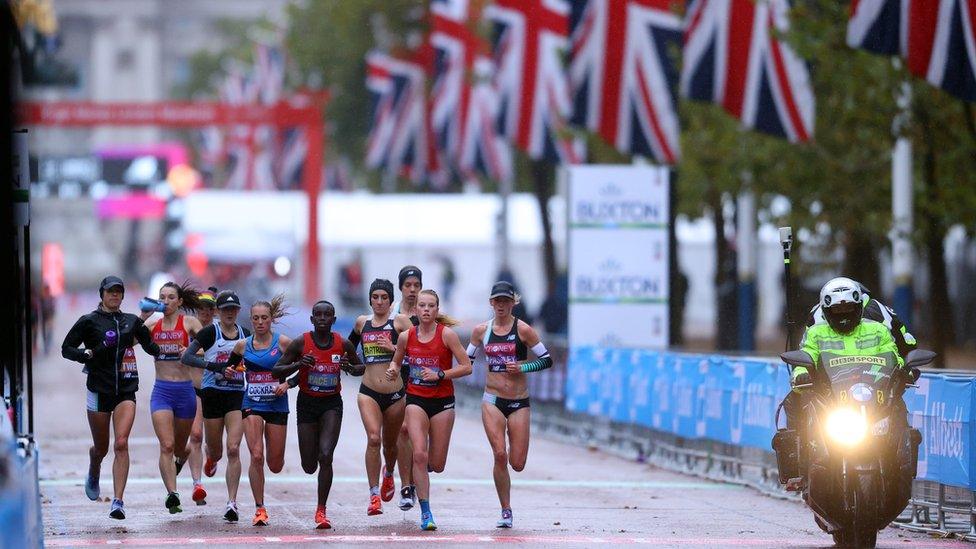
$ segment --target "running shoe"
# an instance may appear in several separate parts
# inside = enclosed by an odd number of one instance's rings
[[[268,525],[269,519],[267,511],[264,507],[259,507],[256,511],[252,522],[254,526],[264,526]]]
[[[192,499],[198,506],[202,505],[206,505],[206,499],[207,493],[201,484],[195,484],[193,490],[192,495]]]
[[[174,514],[182,512],[180,499],[178,492],[170,492],[165,501],[165,506],[169,511],[170,514]]]
[[[99,497],[100,493],[99,476],[96,476],[89,473],[85,485],[85,492],[88,498],[92,501],[96,501]]]
[[[420,529],[427,531],[433,531],[437,529],[432,513],[423,513],[421,516],[421,520]]]
[[[183,468],[187,461],[187,458],[183,458],[182,460],[179,458],[175,458],[174,463],[175,463],[175,467],[176,475],[178,476]]]
[[[228,502],[226,506],[226,510],[223,517],[226,521],[231,522],[236,522],[239,520],[239,516],[237,507],[236,502]]]
[[[203,468],[204,474],[208,477],[212,477],[215,475],[217,467],[217,462],[211,461],[212,460],[208,457],[205,462],[204,469]]]
[[[404,511],[412,509],[416,503],[415,486],[409,485],[401,489],[401,499],[399,504],[399,508]]]
[[[496,524],[497,528],[513,528],[513,515],[511,509],[503,509],[501,514],[501,518]]]
[[[372,516],[379,515],[383,513],[382,508],[381,499],[379,495],[370,495],[370,502],[367,511],[367,515]]]
[[[316,509],[315,516],[316,529],[331,529],[332,527],[330,522],[326,515],[326,509],[325,505],[318,505]]]
[[[391,501],[395,494],[395,484],[393,476],[384,472],[380,491],[382,497],[382,501],[387,502]]]
[[[113,499],[112,501],[110,515],[109,513],[110,518],[121,520],[126,519],[125,514],[123,501],[118,499]]]

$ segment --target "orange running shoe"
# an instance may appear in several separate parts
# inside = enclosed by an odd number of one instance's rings
[[[212,477],[215,475],[217,467],[217,462],[212,461],[208,456],[204,466],[204,474],[208,477]]]
[[[259,507],[256,511],[252,522],[254,526],[264,526],[268,525],[269,521],[268,513],[264,507]]]
[[[380,491],[382,497],[382,501],[387,502],[392,500],[396,492],[395,487],[394,479],[392,475],[388,475],[384,472]]]
[[[206,491],[201,484],[195,484],[192,494],[192,500],[198,505],[205,505],[206,503],[205,499],[207,495]]]
[[[367,510],[367,515],[372,516],[383,514],[381,500],[379,495],[370,495],[370,503]]]
[[[332,527],[330,522],[326,515],[326,507],[323,505],[318,505],[316,509],[315,517],[316,529],[331,529]]]

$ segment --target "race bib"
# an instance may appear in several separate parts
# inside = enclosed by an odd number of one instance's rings
[[[416,386],[421,386],[432,387],[438,385],[439,380],[430,381],[422,380],[421,375],[424,367],[415,365],[410,365],[410,375],[409,379],[410,383]],[[432,368],[435,372],[439,369],[436,368]]]
[[[516,344],[513,342],[502,342],[500,343],[490,343],[485,346],[486,363],[490,372],[504,372],[506,363],[517,362],[516,349]]]
[[[390,341],[387,333],[380,333],[368,333],[363,338],[363,354],[367,364],[371,364],[377,362],[388,362],[392,353],[380,346],[385,341]]]
[[[238,388],[239,389],[244,387],[245,383],[244,372],[235,370],[234,374],[229,378],[222,372],[215,373],[214,385],[218,387]],[[230,351],[217,351],[215,358],[215,362],[228,362],[230,355]]]
[[[246,372],[247,387],[246,394],[248,398],[257,402],[269,402],[278,398],[274,393],[275,389],[279,383],[273,376],[270,371],[263,371],[261,372]]]
[[[138,371],[136,358],[133,347],[128,347],[125,351],[120,366],[120,372],[122,379],[129,379],[138,378]]]
[[[307,382],[309,390],[316,392],[334,392],[338,386],[339,380],[338,374],[332,373],[328,373],[310,372],[308,375],[308,380]]]

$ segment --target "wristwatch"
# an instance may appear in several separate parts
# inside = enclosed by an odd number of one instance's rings
[[[438,370],[438,378],[439,380],[443,380],[445,376],[445,372],[442,370]]]

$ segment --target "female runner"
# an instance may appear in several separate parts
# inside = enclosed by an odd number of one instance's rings
[[[495,316],[473,330],[466,354],[473,360],[478,347],[484,348],[488,371],[482,405],[482,417],[484,426],[494,457],[493,477],[501,507],[501,518],[495,525],[500,528],[512,528],[513,519],[510,501],[511,483],[508,466],[519,473],[525,467],[529,443],[530,421],[530,406],[526,373],[543,370],[552,366],[552,361],[546,348],[533,328],[525,322],[514,317],[512,312],[519,299],[511,282],[499,281],[492,286],[489,301]],[[527,352],[530,347],[538,359],[526,362]],[[506,432],[509,438],[506,449]]]
[[[394,315],[403,314],[408,317],[413,326],[420,324],[416,309],[419,293],[422,289],[422,271],[414,265],[406,265],[398,272],[398,286],[402,297],[400,301],[390,307]],[[399,469],[401,480],[401,497],[398,508],[405,511],[410,509],[416,504],[416,491],[412,477],[412,448],[405,421],[401,427],[397,442]],[[409,368],[404,368],[400,371],[404,389],[408,384]]]
[[[241,308],[238,296],[232,291],[225,291],[218,294],[216,301],[219,319],[218,323],[203,328],[183,355],[183,363],[203,370],[200,395],[206,445],[206,462],[202,471],[209,477],[214,476],[224,446],[223,433],[226,428],[226,446],[227,464],[225,475],[228,498],[223,518],[229,522],[238,522],[237,494],[241,475],[240,446],[243,436],[243,424],[241,408],[244,388],[244,373],[235,371],[232,378],[223,377],[231,353],[237,342],[251,335],[250,331],[238,325],[237,320]],[[196,354],[200,350],[205,351],[202,357]]]
[[[369,301],[374,314],[359,316],[349,337],[353,344],[361,344],[366,368],[366,372],[361,384],[357,400],[367,437],[367,447],[365,456],[366,470],[370,493],[367,515],[383,514],[381,501],[390,501],[396,492],[392,473],[398,457],[398,439],[403,423],[405,404],[403,378],[390,381],[386,377],[386,371],[395,351],[399,333],[409,330],[412,325],[407,316],[390,312],[394,286],[389,280],[375,279],[369,287]],[[380,456],[381,442],[385,465],[383,469],[382,488],[379,481],[381,464]],[[410,468],[411,464],[409,460],[406,465],[401,463],[401,470]],[[412,507],[411,492],[405,495]]]
[[[387,373],[388,380],[393,381],[399,374],[402,359],[406,358],[409,366],[409,383],[407,388],[406,421],[413,449],[413,477],[421,510],[421,530],[437,530],[429,505],[429,470],[440,473],[444,470],[455,415],[454,408],[455,400],[452,380],[470,374],[473,369],[456,333],[449,327],[458,323],[452,319],[439,314],[439,299],[435,291],[427,289],[420,292],[417,307],[420,324],[399,335],[396,352]],[[457,367],[452,367],[452,357],[458,361]]]
[[[199,505],[205,505],[207,492],[203,487],[201,476],[203,461],[202,451],[203,433],[203,423],[201,393],[201,386],[203,370],[190,367],[189,371],[196,395],[197,404],[195,416],[188,441],[189,454],[186,461],[189,465],[193,485],[192,500]],[[200,308],[196,310],[195,315],[203,328],[210,327],[214,322],[216,308],[215,293],[212,288],[206,291],[202,291],[199,296]],[[184,462],[177,458],[177,474],[178,476]]]
[[[283,295],[279,295],[270,301],[257,301],[251,307],[252,335],[236,343],[224,373],[224,378],[233,379],[237,374],[239,365],[243,361],[246,385],[242,403],[242,413],[245,438],[250,454],[248,477],[256,507],[253,526],[268,525],[269,519],[264,503],[264,462],[272,473],[279,473],[283,467],[289,406],[287,395],[288,383],[272,374],[274,366],[292,341],[289,337],[273,332],[272,325],[286,314]]]
[[[327,529],[332,527],[325,510],[333,479],[333,456],[340,432],[343,411],[341,393],[340,370],[358,376],[363,374],[365,366],[361,365],[354,346],[331,330],[336,318],[334,306],[330,302],[322,300],[314,304],[310,318],[314,331],[304,333],[302,338],[293,340],[275,367],[273,373],[277,378],[285,378],[298,370],[298,383],[300,390],[297,401],[297,426],[302,466],[306,474],[313,474],[318,469],[318,499],[314,519],[317,529]]]
[[[139,377],[133,345],[137,340],[145,351],[154,356],[160,351],[141,319],[135,315],[121,312],[120,306],[124,296],[123,282],[119,277],[110,276],[103,279],[99,287],[100,303],[94,311],[79,318],[67,334],[62,345],[62,357],[84,364],[87,377],[87,415],[93,441],[89,451],[89,465],[85,488],[86,496],[94,502],[100,495],[99,479],[102,459],[107,455],[111,425],[115,436],[113,470],[114,496],[109,517],[120,520],[125,518],[123,499],[129,468],[128,440],[134,420]]]
[[[197,404],[189,369],[181,363],[181,357],[191,340],[202,328],[198,319],[190,316],[184,316],[180,311],[192,311],[201,307],[198,291],[185,282],[182,286],[168,281],[159,291],[159,301],[165,305],[162,317],[146,323],[154,340],[162,350],[155,360],[156,379],[151,396],[150,407],[152,422],[160,446],[159,469],[167,494],[165,506],[171,514],[182,512],[176,481],[177,470],[176,457],[185,462],[187,455],[187,442],[196,413]],[[143,311],[141,316],[144,320],[152,315],[152,311]]]

